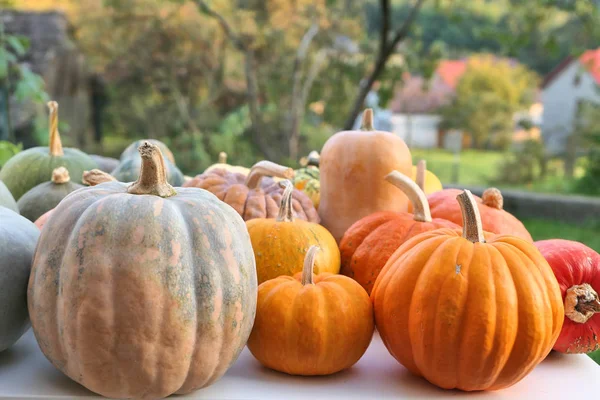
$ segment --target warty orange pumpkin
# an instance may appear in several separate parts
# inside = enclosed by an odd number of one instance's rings
[[[377,328],[386,347],[397,360],[413,373],[444,389],[456,388],[467,391],[501,389],[512,385],[524,378],[551,350],[560,333],[564,316],[563,304],[560,289],[549,265],[533,244],[513,236],[497,236],[485,242],[478,209],[470,192],[466,191],[458,196],[464,219],[463,237],[454,230],[442,229],[421,234],[408,241],[393,254],[378,277],[371,295],[373,301]]]
[[[176,393],[187,393],[206,386],[220,378],[237,358],[245,345],[254,321],[257,288],[254,256],[244,222],[234,210],[207,191],[194,188],[174,188],[167,183],[164,159],[156,145],[145,143],[140,148],[142,167],[139,179],[132,184],[109,182],[70,193],[56,208],[41,233],[34,258],[28,293],[28,304],[33,330],[43,353],[63,373],[92,391],[111,398],[161,398]]]
[[[256,218],[246,222],[252,243],[256,261],[258,283],[284,275],[292,276],[296,273],[301,271],[303,260],[308,249],[313,245],[319,246],[321,250],[316,257],[314,269],[317,274],[324,272],[338,274],[340,267],[340,252],[334,238],[324,227],[316,223],[295,219],[292,207],[292,195],[295,187],[288,179],[279,183],[285,188],[283,194],[277,218]]]
[[[400,212],[377,212],[358,221],[347,230],[340,243],[341,261],[341,273],[357,281],[370,294],[377,277],[391,255],[407,240],[421,233],[441,228],[457,229],[461,227],[452,222],[438,218],[432,219],[426,197],[419,187],[408,177],[397,171],[393,171],[385,177],[385,180],[405,193],[413,205],[414,213]]]
[[[256,319],[248,343],[248,348],[256,359],[263,365],[269,368],[292,375],[328,375],[350,367],[360,359],[370,344],[374,329],[372,305],[367,294],[361,286],[350,278],[340,275],[325,273],[314,275],[312,270],[318,246],[312,246],[307,252],[302,272],[293,277],[283,276],[264,282],[259,287]]]

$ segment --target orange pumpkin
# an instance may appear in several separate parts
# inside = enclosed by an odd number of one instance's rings
[[[497,236],[485,242],[478,209],[470,192],[466,191],[457,196],[465,218],[462,238],[456,230],[442,229],[421,234],[408,241],[393,254],[378,277],[371,295],[373,301],[377,328],[386,347],[399,362],[412,372],[445,389],[455,388],[467,391],[499,389],[513,385],[527,375],[551,350],[560,333],[564,316],[563,304],[559,285],[549,265],[533,244],[513,236]]]
[[[318,274],[325,272],[337,274],[340,268],[340,253],[336,241],[322,225],[294,218],[292,207],[292,194],[295,186],[287,179],[279,184],[285,188],[282,198],[277,218],[256,218],[246,222],[252,243],[256,261],[258,284],[281,275],[293,275],[301,270],[305,254],[311,245],[318,245],[321,249],[316,258],[314,271]]]
[[[358,220],[377,211],[385,211],[406,212],[408,205],[408,198],[400,191],[385,182],[383,178],[391,171],[396,170],[408,176],[411,174],[412,162],[410,152],[403,140],[393,133],[374,130],[372,123],[373,116],[371,108],[364,111],[362,127],[360,131],[343,131],[337,133],[327,140],[320,155],[320,195],[319,214],[323,224],[339,242],[347,229]]]
[[[387,261],[396,249],[409,239],[421,233],[441,228],[459,229],[459,226],[451,222],[440,218],[432,219],[426,197],[419,187],[408,177],[396,171],[394,171],[385,177],[388,182],[400,189],[407,195],[414,207],[414,214],[403,212],[399,213],[391,212],[378,212],[359,220],[348,229],[340,242],[341,260],[341,273],[354,279],[370,294],[377,277]]]
[[[243,174],[217,168],[197,176],[188,182],[184,183],[183,187],[195,187],[207,190],[214,194],[221,200],[233,207],[246,221],[256,218],[275,218],[278,214],[283,189],[272,179],[266,177],[278,177],[291,180],[294,176],[294,170],[268,161],[260,161],[253,166],[247,176]],[[312,202],[308,196],[299,190],[294,190],[293,195],[292,206],[297,218],[318,223],[320,219]]]
[[[503,198],[501,192],[495,188],[489,188],[484,191],[482,198],[475,196],[476,201],[482,218],[483,228],[485,231],[497,234],[517,236],[530,242],[534,241],[521,221],[514,216],[503,209]],[[462,226],[462,217],[459,204],[455,200],[456,196],[462,192],[457,189],[446,189],[432,194],[428,196],[428,200],[432,216],[435,218],[444,218]]]
[[[348,277],[327,273],[313,275],[313,266],[318,246],[312,246],[307,252],[302,271],[294,277],[282,276],[265,282],[259,286],[256,316],[254,325],[247,345],[254,357],[263,365],[272,369],[294,375],[328,375],[350,367],[360,359],[370,344],[374,329],[372,305],[367,294],[361,286]]]

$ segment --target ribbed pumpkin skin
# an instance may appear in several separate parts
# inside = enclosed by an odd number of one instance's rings
[[[142,161],[138,153],[136,156],[133,156],[124,160],[118,165],[116,169],[111,172],[111,175],[115,177],[118,181],[125,182],[134,182],[138,177],[140,173]],[[184,182],[184,177],[182,172],[172,163],[165,157],[165,163],[167,174],[167,181],[174,186],[181,186]]]
[[[10,347],[29,329],[30,325],[27,307],[27,283],[29,278],[32,260],[39,235],[38,229],[29,221],[15,212],[4,207],[0,206],[0,333],[0,352]]]
[[[560,332],[564,316],[562,300],[557,282],[548,264],[533,245],[521,239],[509,236],[498,236],[485,243],[472,243],[453,230],[443,229],[415,236],[392,255],[376,281],[371,297],[373,301],[377,328],[386,347],[399,362],[412,372],[445,389],[457,388],[465,391],[501,389],[517,383],[548,355]]]
[[[282,276],[265,282],[259,286],[258,293],[257,316],[247,347],[258,361],[266,367],[294,375],[328,375],[350,367],[358,361],[367,349],[372,339],[374,327],[372,306],[369,297],[357,283],[344,276],[324,273],[313,276],[314,284],[302,285],[300,273],[295,276]]]
[[[44,354],[61,371],[89,389],[107,397],[130,398],[160,398],[175,393],[185,393],[207,386],[221,377],[237,358],[246,343],[254,320],[257,290],[255,264],[250,241],[243,221],[233,210],[204,190],[178,188],[175,196],[164,198],[152,195],[127,194],[127,184],[111,182],[77,191],[66,197],[56,209],[42,232],[33,264],[28,293],[29,307],[34,332]]]
[[[415,221],[411,213],[378,212],[366,217],[358,221],[349,228],[340,242],[341,262],[341,273],[355,280],[370,294],[380,272],[391,255],[407,240],[421,233],[443,228],[458,229],[458,225],[446,220],[437,218],[429,222]]]
[[[0,171],[0,178],[11,192],[15,200],[19,200],[22,195],[37,185],[48,181],[54,169],[63,166],[68,170],[73,182],[77,183],[81,183],[82,175],[85,170],[90,170],[98,167],[96,162],[80,150],[72,148],[63,148],[64,156],[52,156],[49,151],[49,147],[36,147],[24,151],[17,154],[10,159]]]
[[[34,223],[41,231],[43,227],[52,214],[54,209],[51,209],[38,218]]]
[[[510,235],[519,237],[533,243],[533,239],[521,221],[511,214],[503,210],[492,207],[486,206],[478,196],[474,196],[478,204],[479,211],[482,219],[483,229],[488,232],[503,235]],[[445,189],[427,196],[432,216],[435,218],[442,218],[453,222],[462,227],[462,216],[459,205],[455,200],[457,195],[461,193],[461,190],[455,189]]]
[[[13,196],[4,183],[0,180],[0,205],[9,209],[19,214],[19,210],[16,202]]]
[[[51,182],[47,182],[37,185],[22,196],[17,203],[22,215],[33,222],[50,210],[54,208],[70,193],[85,186],[78,184],[69,181],[69,182],[58,184]]]
[[[120,162],[130,158],[139,156],[138,149],[140,146],[146,142],[156,145],[160,150],[164,157],[172,163],[176,165],[176,162],[173,154],[170,150],[165,143],[155,139],[142,139],[132,143],[122,152],[120,158]],[[110,172],[109,170],[105,172]]]

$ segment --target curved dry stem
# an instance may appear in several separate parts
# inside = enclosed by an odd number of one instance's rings
[[[503,197],[499,189],[491,187],[485,190],[482,195],[482,202],[487,206],[501,210],[503,209]]]
[[[314,266],[316,255],[320,248],[319,246],[313,245],[308,250],[305,256],[302,273],[301,281],[302,285],[313,284],[313,274]]]
[[[98,169],[94,169],[89,171],[84,171],[82,178],[82,183],[89,186],[95,186],[99,184],[107,182],[116,181],[116,178],[109,174],[105,172]]]
[[[287,179],[291,179],[294,177],[295,173],[293,169],[288,167],[282,166],[278,164],[265,160],[257,163],[251,168],[250,172],[247,177],[245,183],[250,189],[254,189],[258,187],[262,178],[266,176],[277,177]]]
[[[474,243],[480,242],[481,243],[485,243],[480,213],[474,197],[470,191],[465,189],[462,193],[457,196],[458,201],[462,212],[463,224],[463,237]]]
[[[392,184],[404,192],[411,202],[413,206],[413,215],[415,221],[426,222],[431,222],[432,218],[427,199],[424,193],[414,181],[405,175],[399,172],[394,170],[385,177],[386,181]]]
[[[600,301],[597,293],[589,284],[586,283],[573,286],[566,291],[564,304],[565,316],[577,323],[585,323],[597,313],[600,313]]]
[[[55,101],[51,101],[47,103],[50,112],[49,115],[49,151],[52,156],[63,156],[64,154],[62,145],[60,135],[58,131],[58,103]]]
[[[51,181],[56,184],[62,184],[66,183],[70,181],[70,176],[68,170],[64,167],[59,167],[55,169],[54,169],[52,173]]]
[[[425,191],[425,187],[426,171],[427,169],[426,164],[426,160],[421,160],[417,163],[416,170],[416,180],[415,178],[416,183],[422,191]]]
[[[278,215],[275,221],[282,222],[293,222],[294,218],[293,215],[292,198],[294,187],[290,180],[285,180],[278,183],[284,190],[282,196]]]
[[[128,189],[128,193],[142,195],[156,195],[162,197],[169,197],[175,195],[176,191],[167,181],[167,174],[165,166],[164,159],[160,150],[157,146],[146,141],[138,149],[140,153],[142,160],[140,175],[137,181],[130,185]]]
[[[370,108],[366,108],[363,113],[361,126],[361,130],[366,131],[371,131],[375,130],[373,124],[373,110]]]

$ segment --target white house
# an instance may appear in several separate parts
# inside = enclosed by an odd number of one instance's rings
[[[586,51],[579,58],[569,57],[556,67],[545,79],[542,85],[542,91],[541,98],[543,106],[542,135],[548,151],[552,155],[564,154],[567,150],[568,139],[574,131],[578,106],[582,102],[590,102],[600,104],[600,49]]]

